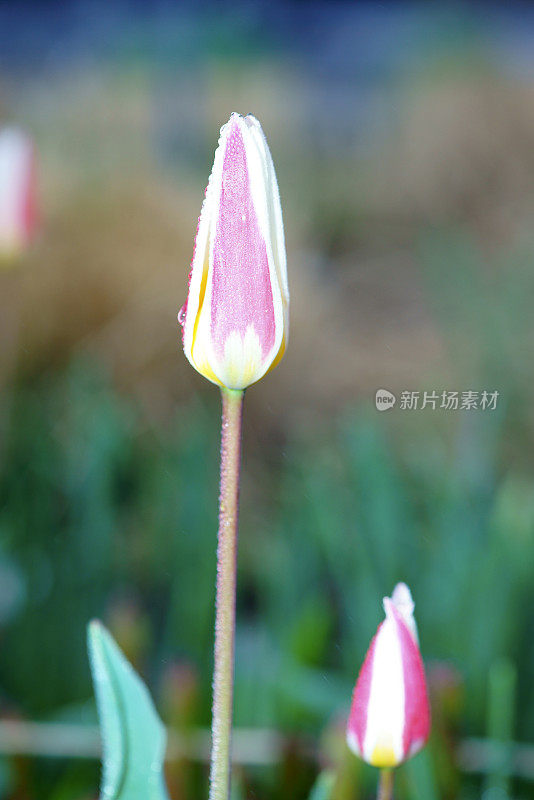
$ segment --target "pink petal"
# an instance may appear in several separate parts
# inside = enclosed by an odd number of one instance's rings
[[[352,703],[348,725],[348,730],[355,736],[359,749],[360,753],[364,753],[364,741],[367,725],[367,720],[368,706],[371,688],[374,655],[377,637],[383,624],[382,622],[372,640],[361,668],[353,694]]]
[[[271,282],[266,246],[258,224],[251,193],[244,142],[238,124],[234,123],[227,140],[222,173],[222,184],[218,217],[213,245],[213,264],[211,310],[211,333],[217,355],[221,359],[224,355],[225,344],[231,332],[237,332],[244,337],[248,327],[252,326],[259,339],[262,355],[267,356],[275,343],[275,320]]]
[[[403,736],[403,750],[406,757],[420,749],[428,737],[430,729],[430,713],[423,662],[417,645],[402,615],[393,603],[391,606],[391,610],[397,626],[401,647],[405,693],[405,718]]]

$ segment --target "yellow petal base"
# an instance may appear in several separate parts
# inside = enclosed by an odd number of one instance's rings
[[[392,767],[396,766],[399,762],[391,745],[387,744],[378,744],[374,749],[370,761],[371,765],[379,768]]]

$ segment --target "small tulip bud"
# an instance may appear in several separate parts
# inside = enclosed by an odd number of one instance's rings
[[[33,145],[25,134],[14,128],[5,128],[0,133],[0,260],[8,261],[22,253],[30,243],[35,227],[35,178]]]
[[[355,687],[347,729],[347,739],[349,747],[371,765],[378,767],[391,767],[397,765],[416,753],[424,746],[430,732],[430,713],[424,669],[419,649],[416,626],[413,614],[414,604],[408,587],[401,583],[396,586],[391,598],[384,598],[384,607],[386,618],[380,625],[371,643]]]
[[[204,376],[216,384],[232,389],[243,389],[257,381],[279,362],[287,345],[289,298],[282,214],[276,177],[269,149],[260,124],[252,115],[242,116],[234,112],[227,124],[223,126],[199,220],[191,269],[187,302],[178,317],[183,326],[183,347],[188,360]]]

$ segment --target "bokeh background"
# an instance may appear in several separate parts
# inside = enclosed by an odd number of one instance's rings
[[[210,724],[219,408],[217,390],[194,373],[181,352],[176,313],[185,298],[194,231],[220,127],[234,110],[257,114],[265,129],[277,169],[285,219],[292,302],[290,347],[280,367],[246,395],[239,577],[235,718],[237,726],[260,732],[236,741],[235,797],[305,799],[320,767],[338,769],[337,800],[373,797],[376,775],[345,751],[343,729],[355,676],[381,616],[380,600],[402,578],[412,587],[432,695],[434,728],[429,749],[398,771],[398,798],[534,798],[534,435],[533,386],[534,208],[534,12],[528,3],[132,2],[25,3],[0,4],[0,124],[19,126],[33,137],[38,156],[39,230],[30,249],[0,273],[0,796],[19,800],[96,798],[100,771],[92,734],[96,719],[85,647],[86,624],[93,617],[102,618],[149,685],[163,719],[184,742]],[[496,410],[375,410],[374,397],[379,387],[393,391],[499,391]],[[167,779],[174,800],[206,797],[207,767],[199,753],[170,760]],[[52,723],[44,735],[26,723]]]

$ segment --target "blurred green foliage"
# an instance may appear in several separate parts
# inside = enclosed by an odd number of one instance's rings
[[[393,411],[387,419],[353,409],[313,433],[296,434],[269,463],[253,461],[256,492],[243,491],[239,570],[235,719],[238,726],[272,726],[292,736],[319,737],[322,759],[339,768],[338,797],[364,797],[373,791],[375,772],[348,757],[342,744],[342,726],[356,674],[382,613],[379,600],[401,579],[408,582],[415,597],[422,647],[429,669],[434,715],[434,738],[428,751],[399,772],[398,797],[458,797],[458,770],[453,753],[459,735],[486,735],[488,669],[504,657],[517,668],[518,715],[513,737],[534,741],[533,639],[534,611],[534,498],[530,474],[499,470],[506,418],[503,413],[456,412],[454,426],[421,425],[418,439],[399,430]],[[88,619],[103,617],[132,663],[144,675],[165,721],[183,732],[195,725],[209,725],[217,495],[218,403],[200,400],[178,409],[173,423],[156,427],[92,365],[79,361],[52,376],[19,384],[4,405],[0,491],[0,613],[1,635],[0,682],[4,713],[28,718],[94,720],[84,636]],[[86,765],[23,759],[2,769],[2,780],[13,786],[41,786],[40,797],[82,796],[97,786],[97,769]],[[244,793],[252,787],[258,796],[306,797],[318,768],[290,745],[279,767],[245,769],[237,781]],[[189,798],[205,792],[206,769],[181,764],[168,766],[170,796]]]

